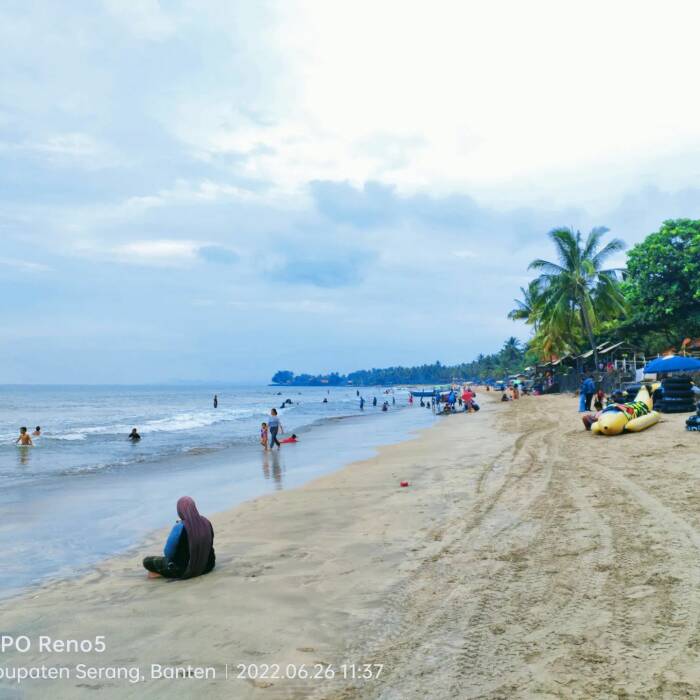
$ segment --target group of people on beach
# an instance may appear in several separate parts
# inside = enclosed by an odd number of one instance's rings
[[[518,400],[520,398],[521,390],[519,386],[515,383],[514,383],[503,389],[501,400],[502,402],[514,400]]]
[[[290,437],[280,440],[278,439],[278,435],[284,434],[284,429],[281,422],[276,408],[272,408],[270,412],[270,417],[266,422],[262,422],[260,432],[260,443],[265,451],[273,449],[276,445],[279,450],[282,444],[289,444],[298,442],[297,436],[293,432]]]
[[[210,520],[200,515],[193,498],[185,496],[179,499],[176,507],[179,519],[172,528],[166,541],[162,555],[145,557],[142,563],[151,578],[161,577],[179,579],[191,578],[209,573],[215,567],[214,530]],[[280,441],[279,436],[285,433],[276,408],[271,408],[269,419],[261,424],[260,443],[265,451],[272,450],[275,446],[279,449],[282,444],[296,443],[298,439],[295,433]],[[218,408],[218,397],[214,396],[214,407]],[[139,435],[135,428],[131,435]]]

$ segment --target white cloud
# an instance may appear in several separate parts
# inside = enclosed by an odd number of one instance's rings
[[[44,264],[31,261],[9,258],[0,258],[0,265],[28,271],[46,271],[50,270],[50,267]]]
[[[113,247],[110,252],[118,261],[141,265],[178,266],[196,261],[199,249],[204,245],[200,242],[161,239],[159,240],[142,240],[134,241]]]
[[[89,134],[76,132],[49,135],[42,140],[29,140],[17,142],[0,142],[0,150],[9,151],[22,151],[43,159],[51,165],[62,166],[78,166],[89,170],[93,170],[125,164],[124,158],[118,154],[114,147],[97,139]]]
[[[187,97],[167,124],[181,139],[203,153],[245,155],[240,171],[292,190],[312,179],[348,179],[358,184],[371,179],[398,184],[403,190],[469,191],[494,201],[533,201],[544,197],[580,203],[606,198],[640,184],[640,165],[673,152],[678,154],[700,145],[700,93],[688,88],[695,83],[695,28],[700,20],[700,6],[688,0],[668,6],[595,0],[582,9],[552,0],[529,2],[435,2],[431,4],[360,0],[352,4],[310,1],[276,4],[277,14],[269,32],[284,63],[285,87],[269,79],[264,124],[245,117],[217,98],[204,110],[201,96],[190,106]],[[696,169],[690,165],[681,172],[653,173],[676,184]],[[258,60],[263,77],[268,78],[263,58]]]

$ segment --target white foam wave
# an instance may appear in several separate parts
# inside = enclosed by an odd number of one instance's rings
[[[91,435],[120,435],[130,432],[133,427],[137,428],[140,434],[144,434],[160,432],[178,432],[205,428],[217,423],[248,418],[261,412],[255,409],[229,409],[225,411],[210,411],[182,413],[162,418],[140,421],[136,419],[129,423],[119,423],[108,425],[91,426],[83,428],[78,428],[66,433],[53,435],[47,434],[48,438],[69,441],[85,440]]]

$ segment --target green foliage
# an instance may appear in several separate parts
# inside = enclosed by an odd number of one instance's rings
[[[288,370],[281,370],[276,372],[271,381],[276,384],[291,384],[294,377],[294,373]]]
[[[628,253],[627,275],[623,284],[623,290],[631,311],[631,319],[622,329],[628,336],[642,336],[654,333],[657,345],[676,343],[685,336],[700,336],[700,221],[685,219],[664,221],[659,231],[651,234],[641,243],[634,246]]]
[[[623,249],[624,243],[616,238],[602,246],[602,240],[608,229],[600,227],[592,229],[584,241],[580,232],[567,228],[554,229],[548,233],[558,255],[558,263],[536,258],[528,267],[541,273],[523,292],[524,299],[508,316],[514,319],[523,318],[535,327],[535,334],[529,349],[540,358],[580,351],[585,336],[589,347],[595,349],[597,330],[610,319],[624,316],[625,302],[620,286],[620,270],[604,268],[605,261],[613,254]]]
[[[346,375],[333,374],[325,375],[292,375],[290,381],[276,382],[281,375],[287,380],[287,372],[277,372],[272,379],[273,383],[282,383],[297,386],[336,386],[341,385],[364,386],[378,386],[432,384],[447,384],[457,379],[466,380],[485,379],[489,377],[499,378],[522,371],[524,364],[525,352],[520,342],[514,337],[510,337],[498,352],[488,355],[481,355],[472,362],[448,366],[438,362],[411,367],[395,367],[356,371]]]

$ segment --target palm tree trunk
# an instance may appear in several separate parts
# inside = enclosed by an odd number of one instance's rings
[[[598,367],[598,356],[596,342],[594,336],[591,322],[586,308],[585,303],[580,303],[580,311],[583,325],[593,352],[595,368],[597,371]]]

